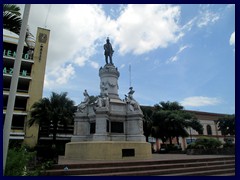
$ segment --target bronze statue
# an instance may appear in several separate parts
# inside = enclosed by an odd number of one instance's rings
[[[113,64],[112,60],[112,56],[114,52],[114,51],[110,42],[109,38],[107,38],[106,43],[105,45],[104,43],[104,49],[105,51],[104,52],[106,64],[108,64],[108,56],[110,60],[110,64]]]

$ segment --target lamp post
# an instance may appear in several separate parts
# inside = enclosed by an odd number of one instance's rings
[[[17,90],[18,78],[20,70],[22,56],[24,45],[26,33],[27,25],[30,9],[31,4],[25,4],[24,12],[22,21],[19,39],[17,47],[16,57],[14,63],[13,72],[11,80],[10,89],[7,106],[5,119],[4,123],[3,136],[3,172],[4,174],[7,157],[9,142],[10,133],[11,129],[13,115],[15,100]]]

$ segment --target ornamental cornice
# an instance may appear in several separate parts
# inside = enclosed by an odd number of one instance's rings
[[[102,76],[104,74],[111,74],[117,76],[118,78],[120,74],[118,70],[115,66],[111,65],[105,65],[102,69],[102,66],[99,71],[99,76]]]

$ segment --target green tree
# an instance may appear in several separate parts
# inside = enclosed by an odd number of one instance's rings
[[[19,35],[20,33],[21,26],[22,20],[20,16],[21,16],[20,9],[17,5],[11,4],[3,4],[3,28],[15,33]]]
[[[203,130],[203,127],[194,115],[184,111],[183,106],[179,105],[179,103],[177,102],[172,102],[166,101],[168,102],[160,102],[159,104],[155,105],[155,110],[152,117],[153,122],[153,126],[155,126],[155,136],[161,138],[164,143],[167,139],[168,139],[171,145],[172,144],[172,140],[175,136],[176,137],[179,145],[178,137],[188,137],[189,135],[186,129],[189,127],[193,128],[201,134]]]
[[[151,117],[153,112],[152,108],[147,106],[141,106],[141,110],[142,110],[144,116],[143,121],[143,127],[144,135],[146,138],[146,142],[148,142],[148,138],[151,134],[152,136],[152,117]]]
[[[57,130],[60,125],[64,127],[66,129],[68,125],[73,123],[74,118],[74,114],[76,110],[76,107],[74,106],[74,102],[67,97],[67,92],[59,94],[52,92],[50,98],[44,98],[33,104],[31,108],[30,115],[31,117],[29,121],[28,120],[28,125],[31,126],[35,123],[40,125],[38,126],[42,127],[43,126],[48,127],[48,132],[50,132],[50,128],[52,127],[53,140],[53,145],[57,144],[56,143],[56,138]]]
[[[227,115],[223,117],[222,117],[217,120],[218,127],[222,134],[223,135],[235,135],[235,115]]]

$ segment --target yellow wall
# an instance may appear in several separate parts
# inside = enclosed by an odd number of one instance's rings
[[[65,149],[65,158],[68,159],[89,160],[114,160],[133,159],[148,159],[152,157],[151,146],[151,144],[146,142],[124,141],[89,141],[87,142],[71,142],[66,144]],[[135,153],[135,155],[134,156],[126,157],[122,157],[122,149],[134,149]]]
[[[38,28],[37,34],[36,37],[36,43],[34,53],[34,58],[33,56],[34,63],[32,67],[31,78],[32,76],[32,81],[30,82],[29,91],[29,95],[30,97],[27,103],[27,110],[30,111],[31,106],[36,102],[42,98],[43,89],[45,72],[46,63],[47,57],[48,47],[50,32],[49,30],[41,28]],[[31,147],[33,147],[37,144],[38,138],[38,134],[39,126],[37,125],[36,124],[29,128],[26,120],[25,127],[25,134],[24,143]],[[47,35],[43,37],[42,35]],[[28,116],[27,120],[28,118],[29,120],[29,114]]]

